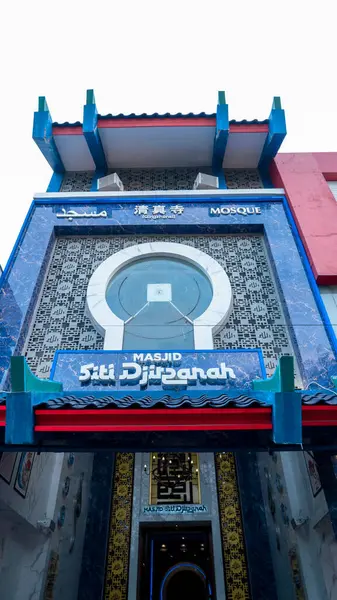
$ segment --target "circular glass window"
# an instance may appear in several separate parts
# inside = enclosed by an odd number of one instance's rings
[[[203,271],[189,262],[173,258],[153,257],[138,260],[123,268],[114,276],[107,288],[106,299],[110,308],[125,324],[123,349],[161,349],[165,350],[174,349],[190,349],[194,348],[193,327],[193,321],[205,312],[211,301],[213,292],[210,281]]]

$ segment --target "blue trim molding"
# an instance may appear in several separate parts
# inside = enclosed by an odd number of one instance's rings
[[[58,173],[63,173],[65,169],[56,145],[52,130],[52,119],[45,97],[39,97],[39,111],[34,112],[33,133],[33,139],[39,148],[53,170]]]
[[[98,179],[105,176],[106,172],[106,170],[102,169],[96,169],[93,176],[90,192],[94,192],[98,191]]]
[[[47,192],[52,193],[59,192],[61,189],[64,173],[62,173],[54,172],[47,188]]]
[[[336,343],[306,257],[302,253],[297,231],[284,198],[271,195],[259,197],[258,192],[256,196],[248,198],[243,195],[231,198],[225,197],[166,197],[157,198],[141,196],[130,199],[121,197],[87,198],[85,194],[78,198],[51,198],[35,200],[24,224],[3,275],[0,293],[0,345],[2,349],[0,357],[0,377],[2,389],[6,386],[10,355],[21,354],[20,344],[28,328],[42,283],[55,236],[64,235],[172,234],[176,235],[187,234],[264,233],[270,259],[284,303],[286,320],[292,335],[294,350],[305,387],[312,380],[330,388],[332,377],[337,377]],[[135,214],[135,205],[147,203],[151,213],[152,205],[157,203],[164,204],[169,215],[171,203],[181,204],[185,211],[174,219],[143,219],[141,215]],[[71,211],[69,218],[66,211]]]
[[[107,164],[102,144],[99,133],[98,125],[98,113],[95,101],[94,90],[87,90],[86,106],[84,106],[83,121],[83,134],[86,140],[90,152],[97,169],[105,173],[107,169]]]
[[[322,321],[332,346],[336,361],[337,359],[337,338],[333,327],[323,301],[310,264],[303,244],[300,236],[298,232],[297,227],[286,198],[284,196],[283,203],[285,211],[296,242],[297,248],[301,257],[313,295],[319,310]],[[333,384],[337,388],[337,377],[332,377],[331,380]],[[334,382],[336,379],[336,385]]]
[[[213,174],[219,178],[219,187],[222,189],[226,189],[226,184],[222,166],[228,139],[229,131],[228,105],[225,98],[225,92],[221,91],[218,94],[218,102],[216,116],[216,129],[213,150],[212,166]]]
[[[271,161],[276,155],[287,133],[286,127],[285,114],[281,105],[281,101],[279,97],[274,97],[272,108],[269,118],[269,132],[263,148],[258,166],[262,174],[268,172],[269,166]]]

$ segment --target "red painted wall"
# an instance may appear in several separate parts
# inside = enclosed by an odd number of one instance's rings
[[[290,207],[298,228],[317,282],[322,285],[337,285],[337,203],[328,186],[327,180],[337,180],[337,153],[295,153],[293,154],[278,154],[272,162],[270,173],[273,184],[277,187],[284,187]]]

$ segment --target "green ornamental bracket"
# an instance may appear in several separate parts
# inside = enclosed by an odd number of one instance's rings
[[[337,388],[337,376],[335,376],[331,377],[331,378],[334,388]]]
[[[34,443],[34,406],[37,406],[46,399],[46,394],[54,394],[62,391],[63,387],[61,383],[37,378],[31,371],[24,357],[21,356],[11,357],[11,384],[12,392],[6,394],[6,425],[5,438],[6,444],[23,445],[29,445]]]
[[[57,392],[62,391],[63,387],[61,383],[60,383],[45,379],[40,379],[32,373],[24,357],[22,356],[16,356],[11,358],[11,384],[12,392]]]
[[[252,383],[253,389],[257,391],[280,392],[293,392],[295,389],[294,380],[295,382],[294,364],[294,360],[293,356],[281,356],[275,371],[272,377],[262,380],[254,380]]]
[[[282,356],[272,377],[264,380],[253,380],[253,390],[272,393],[274,398],[272,408],[273,440],[275,443],[282,444],[298,445],[302,443],[302,415],[301,394],[295,391],[295,385],[294,360],[293,356]]]

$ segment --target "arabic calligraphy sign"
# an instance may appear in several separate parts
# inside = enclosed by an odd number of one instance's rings
[[[71,222],[75,217],[76,219],[81,218],[107,218],[107,212],[108,211],[104,210],[99,213],[95,212],[96,211],[86,212],[78,212],[74,210],[70,210],[66,211],[63,207],[60,213],[57,213],[56,216],[58,218],[62,218],[67,219]]]
[[[69,221],[76,219],[80,219],[115,218],[116,209],[122,212],[128,211],[135,222],[139,219],[151,220],[156,221],[171,220],[179,217],[183,218],[185,212],[188,207],[181,204],[147,204],[143,203],[141,204],[131,205],[127,207],[120,205],[112,207],[108,212],[107,207],[100,211],[91,207],[86,205],[68,209],[62,208],[56,214],[57,219],[65,219]],[[218,205],[208,206],[208,213],[210,217],[231,216],[239,215],[240,216],[261,215],[261,206],[223,205]]]
[[[200,504],[199,462],[197,453],[186,453],[182,452],[174,453],[159,453],[151,453],[150,470],[150,501],[151,505],[171,504]]]

